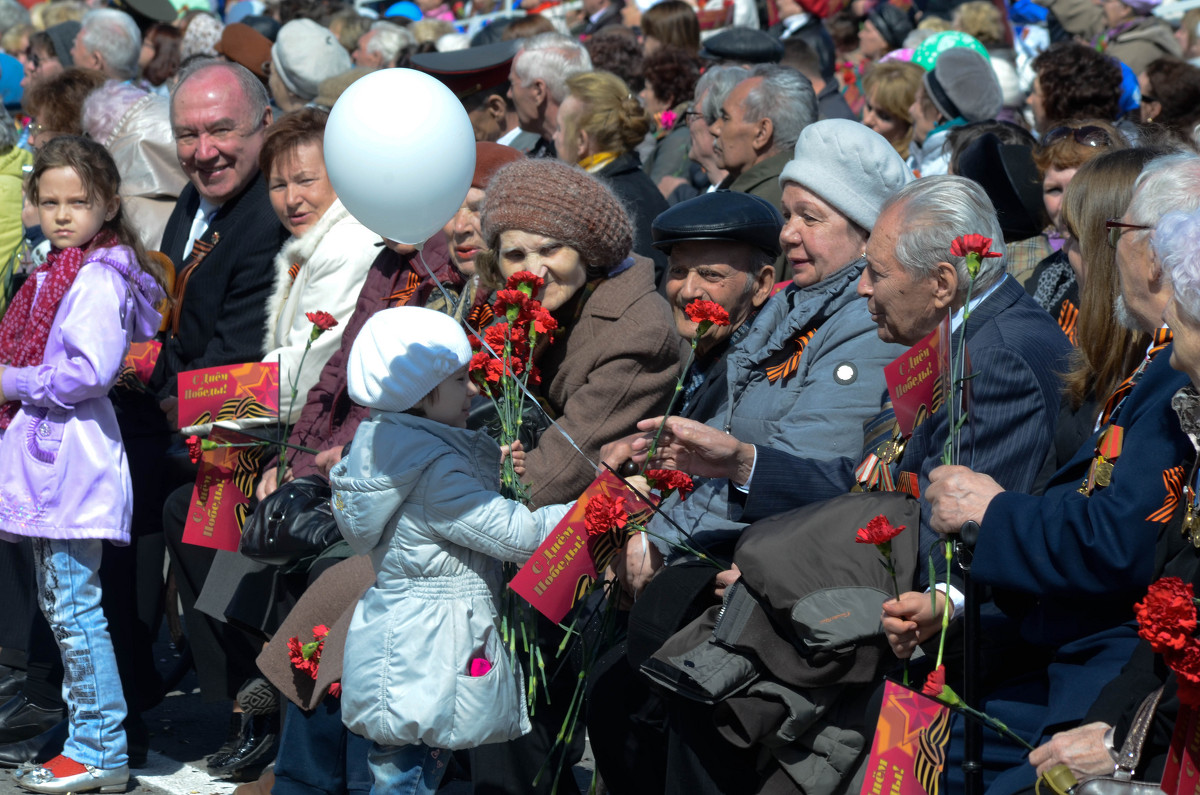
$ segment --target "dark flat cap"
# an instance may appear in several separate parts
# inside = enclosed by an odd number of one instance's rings
[[[757,196],[737,191],[722,190],[704,194],[675,205],[656,217],[652,225],[652,246],[669,253],[674,244],[686,241],[725,241],[745,243],[761,249],[776,258],[782,251],[779,238],[784,221],[780,213],[771,203]]]
[[[520,47],[521,41],[513,40],[455,51],[414,54],[411,58],[411,66],[436,78],[450,88],[461,101],[479,92],[504,86],[508,80],[511,61]]]
[[[717,34],[706,40],[700,54],[704,58],[727,61],[735,63],[778,63],[784,55],[784,46],[777,38],[763,31],[744,27],[734,27]]]
[[[168,0],[112,0],[111,6],[132,15],[139,27],[144,29],[157,22],[170,22],[176,19],[178,12],[174,5]]]
[[[908,14],[889,2],[885,2],[869,12],[867,16],[891,49],[897,49],[901,47],[905,39],[914,29],[914,24]]]

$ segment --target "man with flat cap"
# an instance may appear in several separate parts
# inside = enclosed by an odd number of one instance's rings
[[[538,142],[538,135],[520,129],[515,109],[508,98],[509,76],[512,61],[520,47],[520,42],[514,40],[449,52],[415,53],[411,59],[411,66],[436,78],[452,90],[462,103],[471,120],[477,142],[497,142],[526,152]]]
[[[705,40],[700,56],[720,64],[744,65],[748,66],[767,63],[778,63],[784,55],[783,44],[775,37],[766,32],[746,27],[731,27]]]

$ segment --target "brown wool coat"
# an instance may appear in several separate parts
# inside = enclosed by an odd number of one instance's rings
[[[635,432],[638,420],[659,416],[666,408],[678,375],[684,343],[678,335],[668,302],[655,291],[652,263],[638,256],[635,266],[599,284],[585,304],[577,321],[559,333],[539,362],[542,374],[542,394],[560,426],[573,438],[591,460],[599,463],[599,449],[605,444]],[[536,448],[527,454],[525,482],[531,485],[534,507],[574,501],[597,474],[591,467],[552,426],[543,433]]]

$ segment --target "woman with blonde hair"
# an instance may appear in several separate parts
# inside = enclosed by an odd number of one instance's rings
[[[655,217],[668,208],[666,200],[642,168],[641,159],[635,148],[644,140],[650,129],[651,121],[643,106],[619,77],[607,72],[595,71],[581,74],[567,80],[568,95],[560,105],[554,142],[559,159],[593,174],[608,186],[627,208],[634,227],[633,251],[655,261],[656,284],[666,269],[666,257],[651,245],[651,225]]]
[[[925,70],[913,63],[901,61],[887,61],[873,65],[863,77],[862,83],[865,100],[862,123],[888,140],[903,159],[908,159],[912,134],[912,118],[909,108],[913,104]]]

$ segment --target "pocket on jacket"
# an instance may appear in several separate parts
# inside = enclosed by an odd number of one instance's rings
[[[38,408],[32,412],[26,434],[26,451],[35,461],[52,466],[56,462],[63,440],[64,431],[66,424],[66,411]]]
[[[530,731],[521,683],[510,667],[507,651],[495,626],[489,629],[482,645],[483,655],[492,666],[484,676],[471,676],[465,672],[460,672],[457,677],[455,692],[454,727],[451,733],[450,747],[457,749],[510,740],[521,736]]]

